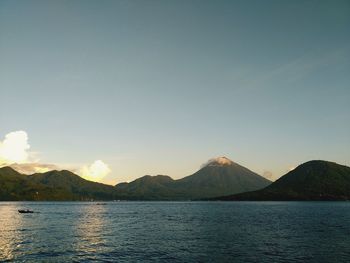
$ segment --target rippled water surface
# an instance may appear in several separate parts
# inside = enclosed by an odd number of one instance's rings
[[[0,261],[51,262],[136,262],[275,262],[350,262],[350,202],[113,202],[102,205],[95,203],[53,202],[0,202]],[[33,214],[18,214],[17,209],[28,208],[38,212]]]

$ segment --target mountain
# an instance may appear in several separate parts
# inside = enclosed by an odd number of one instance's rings
[[[109,200],[114,199],[114,187],[112,186],[102,184],[88,181],[69,171],[52,171],[45,173],[39,173],[31,175],[25,175],[21,174],[9,167],[0,168],[0,200],[82,200]]]
[[[350,200],[350,167],[331,162],[316,160],[302,164],[282,177],[272,184],[261,190],[234,195],[232,195],[215,198],[215,200]]]
[[[0,168],[0,200],[42,200],[57,200],[61,200],[63,196],[69,195],[61,189],[53,189],[49,187],[42,184],[37,184],[29,180],[26,175],[21,174],[9,167]],[[40,191],[40,199],[37,197]]]
[[[224,157],[220,157],[209,161],[197,172],[189,176],[176,180],[164,175],[152,176],[147,175],[129,183],[123,183],[113,186],[88,181],[69,171],[58,171],[54,170],[49,172],[30,175],[24,175],[9,167],[0,168],[0,200],[112,200],[116,199],[129,200],[186,200],[193,199],[236,200],[350,200],[350,167],[326,161],[309,161],[299,166],[282,177],[272,184],[264,178]],[[223,196],[217,198],[214,196]]]
[[[239,193],[261,189],[269,185],[271,182],[263,177],[240,165],[231,161],[225,157],[221,157],[210,160],[207,164],[194,174],[179,180],[177,180],[177,187],[183,189],[186,193],[188,199],[197,199],[205,197],[214,197],[220,195]]]
[[[260,189],[265,187],[272,182],[243,167],[233,162],[224,156],[209,160],[200,170],[193,174],[178,180],[174,180],[167,176],[154,176],[156,177],[146,176],[138,179],[130,183],[124,183],[116,185],[117,193],[120,199],[145,200],[183,200],[207,198],[223,195],[238,193]]]
[[[86,180],[71,172],[66,170],[59,171],[55,170],[43,173],[38,173],[30,175],[24,175],[9,167],[0,168],[0,200],[118,200],[182,200],[210,198],[220,196],[251,191],[263,188],[270,184],[268,180],[224,157],[209,160],[199,171],[191,175],[178,180],[174,180],[168,176],[163,175],[151,176],[147,175],[137,179],[129,183],[123,183],[113,186],[93,182]]]
[[[93,199],[102,200],[109,200],[114,199],[115,190],[113,186],[107,185],[86,180],[75,174],[67,170],[58,171],[54,170],[44,173],[38,173],[31,175],[27,176],[28,180],[34,183],[41,184],[51,188],[60,189],[66,192],[68,192],[71,197],[76,200],[89,200]]]
[[[155,176],[146,175],[133,181],[129,183],[121,183],[116,185],[115,188],[117,193],[118,199],[127,200],[174,200],[178,199],[178,194],[174,191],[173,186],[175,181],[171,177],[163,175],[159,175]]]

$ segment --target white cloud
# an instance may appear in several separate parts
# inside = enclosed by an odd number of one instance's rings
[[[11,167],[20,173],[25,174],[43,173],[46,172],[53,170],[59,170],[59,168],[55,165],[51,164],[33,163],[29,163],[19,164],[15,163],[10,165]]]
[[[78,172],[79,175],[85,179],[92,181],[99,182],[111,172],[111,171],[107,164],[100,160],[96,160],[89,166],[83,166]]]
[[[26,131],[14,131],[6,134],[4,141],[0,141],[0,166],[13,164],[14,163],[24,163],[28,162],[29,157],[29,153],[28,151],[30,147],[28,143],[28,137]]]
[[[30,146],[28,143],[28,134],[24,131],[14,131],[5,135],[5,137],[3,141],[0,140],[0,167],[5,166],[10,166],[19,172],[24,174],[43,173],[52,170],[58,170],[62,168],[61,165],[48,164],[40,163],[36,152],[29,152]],[[96,160],[90,165],[86,165],[78,169],[67,169],[76,173],[82,177],[88,180],[99,182],[108,175],[111,171],[107,164],[100,160]]]
[[[233,164],[233,161],[232,161],[226,157],[222,156],[224,157],[219,157],[210,159],[205,163],[200,166],[200,170],[201,169],[207,166],[220,165],[229,165]]]

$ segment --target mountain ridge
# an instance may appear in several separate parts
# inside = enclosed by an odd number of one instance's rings
[[[207,164],[191,175],[176,180],[166,175],[160,175],[154,176],[146,175],[128,183],[121,183],[114,186],[88,181],[67,170],[56,170],[28,175],[21,174],[11,167],[0,167],[0,200],[15,201],[64,201],[117,200],[175,200],[194,200],[273,201],[302,201],[325,200],[350,200],[350,167],[332,162],[317,160],[305,162],[272,183],[248,169],[228,159],[216,159],[210,160]]]
[[[209,163],[190,176],[175,180],[168,176],[164,175],[151,176],[147,175],[139,178],[129,183],[122,183],[112,186],[93,182],[86,180],[67,170],[54,170],[43,173],[37,173],[30,175],[24,175],[17,172],[10,167],[0,171],[0,187],[2,184],[4,190],[0,190],[5,193],[0,200],[52,200],[56,198],[58,200],[171,200],[185,200],[214,197],[220,195],[236,193],[263,188],[271,182],[246,168],[235,163],[225,157],[218,157],[220,158],[211,159]],[[14,193],[15,184],[17,187],[17,193]],[[10,174],[14,174],[13,178],[9,178]],[[17,178],[14,182],[10,181]],[[51,190],[52,196],[49,195]]]
[[[260,190],[238,194],[218,197],[212,200],[253,201],[267,201],[282,200],[289,201],[330,200],[350,200],[350,167],[332,162],[320,160],[311,160],[300,165],[277,180],[267,187]]]

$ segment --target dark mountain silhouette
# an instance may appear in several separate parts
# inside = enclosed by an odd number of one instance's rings
[[[239,194],[215,198],[215,200],[350,200],[350,167],[345,166],[332,162],[316,160],[304,163],[288,173],[267,187],[261,190]]]
[[[209,198],[221,195],[225,195],[238,193],[260,189],[270,184],[270,181],[235,163],[224,157],[211,160],[203,167],[198,171],[192,175],[178,180],[174,180],[168,176],[161,175],[155,176],[151,176],[147,175],[129,183],[123,183],[113,186],[93,182],[86,180],[67,170],[59,171],[54,170],[46,173],[38,173],[31,175],[24,175],[17,172],[13,169],[9,167],[0,168],[0,200],[118,200],[183,200]]]
[[[121,183],[116,185],[115,188],[119,199],[126,200],[177,200],[179,196],[176,192],[174,192],[173,186],[175,181],[169,176],[161,175],[153,176],[147,175],[133,181],[129,183]]]
[[[220,195],[220,193],[230,194],[239,193],[261,189],[269,185],[271,182],[263,177],[236,163],[224,157],[220,157],[210,161],[198,171],[192,175],[176,181],[177,187],[186,192],[188,199],[196,199],[204,197],[212,197]]]
[[[108,185],[94,182],[86,180],[75,174],[67,170],[58,171],[54,170],[44,173],[38,173],[31,175],[27,176],[29,181],[33,183],[41,184],[54,189],[61,189],[66,192],[67,192],[76,200],[89,200],[93,199],[102,200],[109,200],[114,199],[115,194],[115,190],[113,186]]]
[[[69,171],[52,171],[45,173],[41,173],[30,175],[25,175],[21,174],[9,167],[0,168],[0,200],[70,200],[110,200],[114,199],[114,187],[112,186],[102,184],[88,181],[80,177]]]
[[[207,164],[194,174],[178,180],[174,180],[167,176],[154,176],[156,177],[146,176],[138,179],[130,183],[122,183],[115,186],[118,191],[118,195],[123,198],[143,200],[184,200],[206,198],[214,197],[220,195],[239,193],[249,191],[260,189],[265,187],[272,182],[243,167],[233,162],[225,157],[220,157],[215,159],[210,160]]]

